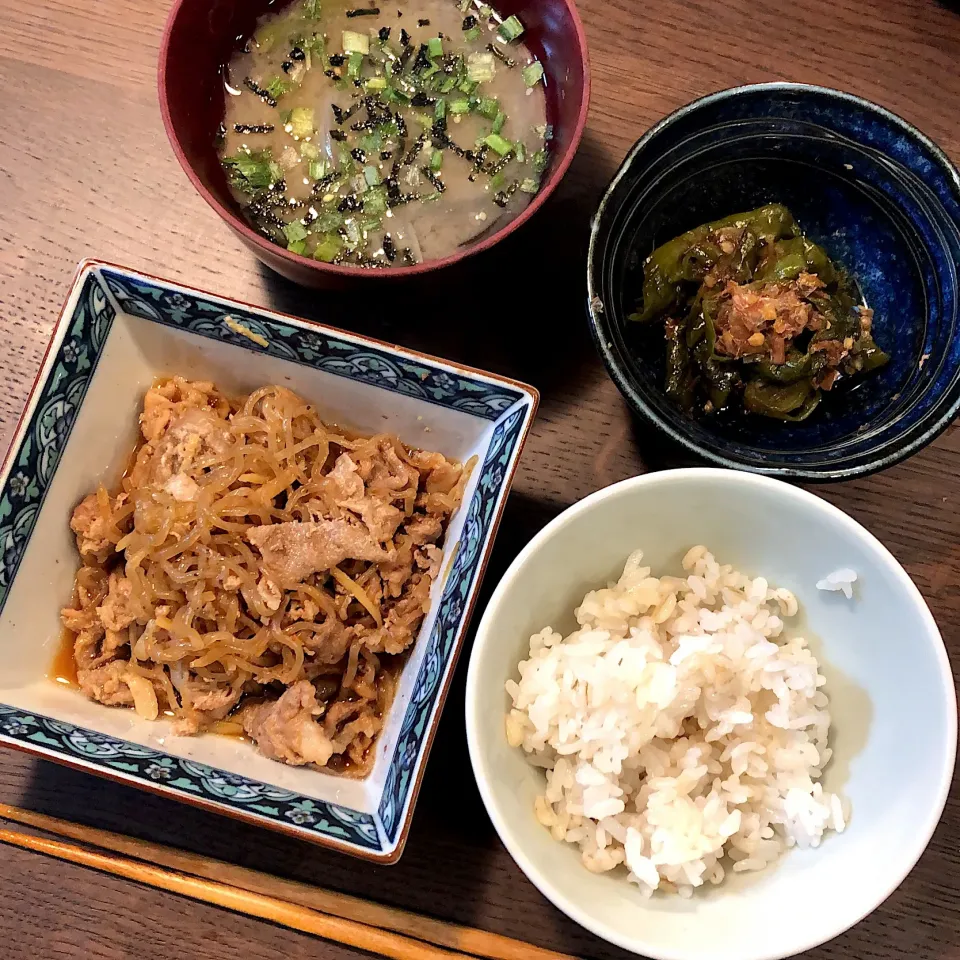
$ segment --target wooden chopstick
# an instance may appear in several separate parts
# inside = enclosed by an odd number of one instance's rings
[[[142,863],[116,854],[99,852],[64,842],[0,828],[0,841],[81,865],[248,915],[260,918],[396,960],[467,960],[465,954],[451,952],[430,944],[349,920],[327,915],[278,899],[247,891],[225,884]]]
[[[399,960],[437,960],[465,954],[490,960],[571,960],[575,958],[496,934],[447,922],[228,863],[202,855],[25,810],[0,803],[0,817],[123,855],[118,858],[0,828],[0,841],[31,849],[249,914]],[[410,952],[411,947],[431,952]],[[143,864],[124,859],[133,856]]]

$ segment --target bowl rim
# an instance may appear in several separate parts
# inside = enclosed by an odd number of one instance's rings
[[[588,117],[592,82],[586,33],[574,0],[561,0],[572,20],[583,72],[582,99],[570,141],[565,151],[557,157],[540,189],[527,206],[518,216],[482,240],[445,257],[385,270],[371,270],[360,267],[330,264],[292,253],[279,245],[271,243],[251,228],[242,217],[223,205],[202,182],[189,162],[174,128],[167,89],[169,50],[175,25],[182,8],[189,0],[174,0],[164,25],[158,56],[157,86],[159,105],[166,136],[180,166],[201,197],[242,240],[265,254],[278,257],[293,267],[309,267],[319,274],[346,278],[367,277],[393,280],[425,274],[457,263],[486,250],[517,230],[537,212],[554,192],[566,174],[580,145]]]
[[[818,946],[849,929],[882,904],[907,877],[927,847],[942,816],[952,783],[957,751],[957,697],[949,658],[935,619],[916,584],[892,553],[864,526],[831,503],[802,488],[769,476],[712,467],[692,467],[659,471],[629,478],[604,487],[562,511],[536,534],[511,563],[489,599],[477,627],[469,661],[465,693],[466,734],[472,769],[484,806],[504,846],[529,880],[562,912],[595,935],[626,950],[658,960],[699,960],[700,956],[681,950],[653,950],[642,941],[642,932],[629,939],[590,917],[578,904],[557,891],[551,877],[538,868],[502,815],[497,797],[503,786],[487,774],[481,748],[480,715],[484,705],[478,680],[479,662],[487,645],[495,642],[494,619],[505,594],[531,558],[548,546],[555,533],[603,501],[625,495],[639,488],[718,480],[766,490],[809,509],[818,510],[874,551],[878,560],[900,582],[935,652],[947,718],[939,787],[917,832],[913,832],[901,867],[885,882],[883,895],[868,909],[832,925],[827,935],[814,934],[801,943],[774,951],[739,955],[739,960],[782,960]]]
[[[661,418],[645,399],[643,392],[618,363],[607,333],[606,309],[593,278],[600,268],[597,251],[600,223],[612,203],[615,190],[643,151],[664,131],[689,114],[714,103],[747,94],[791,92],[821,95],[840,100],[877,115],[900,128],[906,136],[919,143],[933,158],[952,184],[960,204],[960,172],[947,155],[935,142],[916,127],[892,111],[863,97],[820,85],[777,81],[736,86],[705,95],[679,107],[657,122],[632,146],[609,183],[592,218],[587,257],[587,314],[593,341],[608,373],[631,408],[689,452],[716,466],[748,471],[754,474],[816,482],[831,482],[869,475],[902,462],[939,437],[960,413],[960,395],[909,442],[892,449],[882,445],[862,456],[869,458],[849,466],[818,468],[785,464],[770,465],[737,457],[703,446],[671,421]]]

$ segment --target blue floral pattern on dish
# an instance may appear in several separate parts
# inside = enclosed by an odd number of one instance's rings
[[[456,375],[423,362],[416,361],[323,332],[309,332],[302,327],[261,316],[192,294],[172,293],[162,286],[104,269],[102,273],[111,291],[125,312],[207,337],[266,352],[270,355],[302,364],[494,421],[523,397],[521,393],[503,386]],[[256,345],[249,337],[226,324],[226,318],[231,318],[255,336],[267,341],[267,347]]]
[[[35,522],[47,487],[54,473],[73,426],[106,336],[115,317],[115,309],[95,275],[90,273],[85,280],[62,345],[54,360],[34,415],[20,442],[11,465],[11,477],[0,494],[0,611],[4,604]]]
[[[371,815],[352,811],[345,817],[342,810],[324,802],[306,799],[294,793],[216,769],[194,761],[172,757],[155,750],[39,715],[22,713],[9,706],[0,704],[0,736],[36,745],[67,758],[73,757],[151,784],[190,793],[198,797],[274,819],[287,819],[305,828],[332,835],[361,847],[377,850],[380,844],[374,819]],[[312,812],[309,818],[299,816],[305,805]]]
[[[31,416],[14,452],[0,496],[0,608],[1,612],[48,488],[53,479],[116,314],[112,296],[121,310],[134,316],[286,359],[494,421],[490,441],[466,515],[431,635],[420,640],[427,645],[375,815],[315,799],[62,721],[0,703],[0,741],[15,741],[79,767],[92,768],[206,804],[251,814],[384,857],[395,849],[423,754],[427,728],[439,699],[465,609],[480,570],[480,559],[530,408],[522,392],[418,362],[320,330],[312,331],[155,283],[144,278],[100,267],[85,274],[78,299],[44,379]],[[224,324],[228,316],[268,342],[266,349]]]
[[[466,602],[479,571],[479,553],[493,518],[502,485],[492,479],[498,472],[502,475],[521,434],[524,420],[524,411],[518,408],[497,424],[482,468],[477,490],[470,503],[458,550],[443,593],[429,643],[402,726],[394,757],[389,770],[379,811],[383,827],[391,844],[396,841],[418,762],[422,756],[421,741],[437,698],[444,674],[451,662],[451,653]]]

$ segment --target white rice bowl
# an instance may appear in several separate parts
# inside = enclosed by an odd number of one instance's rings
[[[784,624],[799,611],[794,594],[720,565],[704,546],[695,546],[682,559],[686,578],[653,575],[638,549],[627,560],[620,581],[587,594],[575,612],[579,628],[565,638],[548,626],[531,637],[529,658],[518,665],[519,678],[505,684],[513,705],[506,719],[507,739],[545,772],[544,791],[535,801],[536,818],[558,840],[579,846],[584,867],[595,873],[618,870],[647,897],[657,889],[690,897],[698,886],[720,883],[727,873],[762,870],[792,846],[817,847],[827,831],[843,831],[848,813],[840,796],[825,792],[818,780],[830,758],[828,702],[818,661],[802,638]]]
[[[510,856],[541,893],[568,917],[607,942],[651,960],[776,960],[808,950],[851,927],[883,901],[907,875],[933,834],[952,782],[958,728],[954,678],[937,626],[917,589],[895,558],[863,527],[827,501],[799,487],[742,471],[692,468],[651,472],[605,487],[564,510],[531,538],[503,575],[486,605],[473,642],[465,692],[466,736],[478,790],[491,821]],[[689,898],[663,892],[671,881],[659,880],[656,893],[646,898],[624,864],[597,874],[583,867],[581,843],[558,842],[536,816],[537,798],[546,796],[546,771],[552,760],[547,736],[533,754],[508,743],[504,720],[514,704],[504,684],[519,681],[518,662],[530,660],[530,639],[547,625],[566,636],[579,629],[573,609],[588,592],[618,580],[626,558],[640,545],[652,573],[689,577],[681,562],[692,544],[708,544],[720,560],[799,597],[803,616],[788,617],[788,592],[762,602],[785,626],[775,641],[782,657],[807,663],[809,655],[787,645],[800,634],[809,641],[828,683],[816,690],[829,696],[829,763],[818,752],[824,793],[840,793],[851,804],[851,819],[841,834],[825,828],[820,846],[788,849],[784,825],[771,825],[786,853],[765,869],[734,872],[730,855],[718,858],[726,876],[714,886],[706,876]],[[886,915],[856,927],[834,951],[850,957],[867,956],[883,932]],[[943,852],[943,840],[923,875],[908,880],[903,896],[924,899]],[[596,945],[559,926],[551,945],[581,955],[596,955]],[[856,571],[853,597],[815,587],[831,571]],[[738,723],[731,732],[744,742],[757,743],[757,736]],[[796,732],[813,750],[815,725]],[[652,860],[652,840],[638,854]],[[604,827],[606,848],[618,843]],[[624,812],[639,813],[628,795]]]

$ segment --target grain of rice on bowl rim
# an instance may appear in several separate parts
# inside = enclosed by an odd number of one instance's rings
[[[682,560],[687,577],[653,577],[639,550],[630,555],[618,583],[588,593],[575,613],[579,628],[565,638],[548,626],[530,638],[530,658],[518,664],[519,679],[505,684],[513,703],[505,724],[509,743],[525,750],[530,763],[545,768],[545,791],[535,800],[536,816],[556,839],[579,845],[586,868],[599,873],[625,865],[628,877],[647,897],[658,889],[690,896],[698,885],[721,882],[726,872],[760,870],[792,846],[816,847],[827,830],[843,831],[848,814],[844,801],[817,782],[832,752],[827,743],[830,717],[819,664],[802,637],[784,638],[784,619],[797,615],[798,602],[790,590],[772,588],[763,577],[752,579],[717,561],[705,546],[694,546]]]

